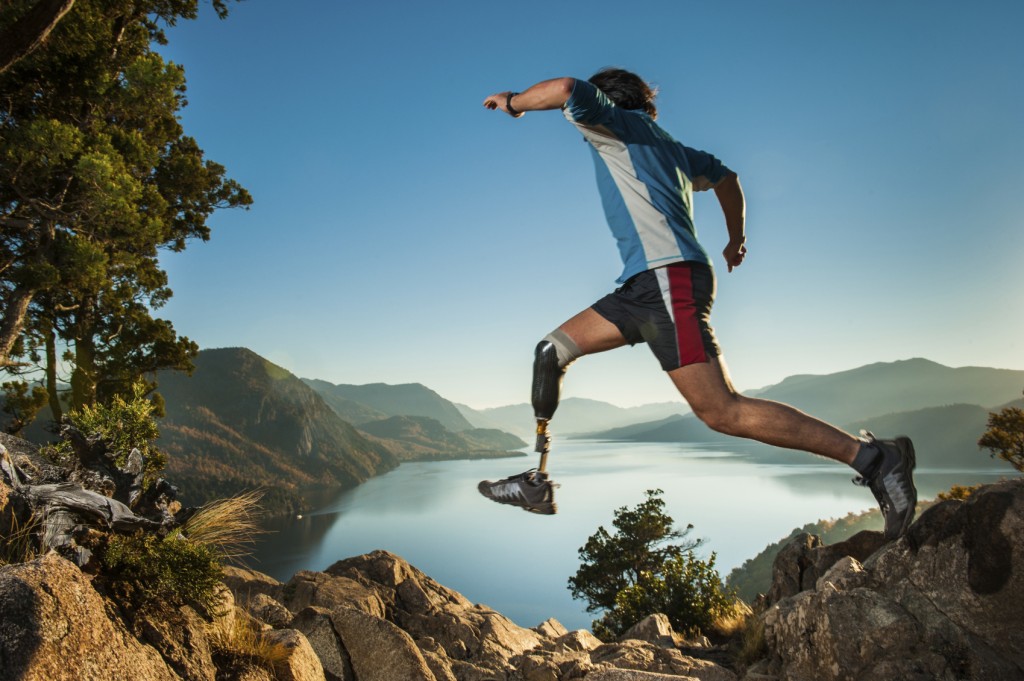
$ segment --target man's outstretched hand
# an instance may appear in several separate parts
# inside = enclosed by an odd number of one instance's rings
[[[508,111],[507,104],[509,91],[493,94],[487,97],[483,103],[485,107],[490,110],[500,110],[517,118],[522,116],[524,112],[518,111],[514,114]]]
[[[728,271],[730,272],[741,264],[745,258],[747,251],[745,244],[745,240],[739,241],[730,241],[723,251],[723,255],[728,267]]]

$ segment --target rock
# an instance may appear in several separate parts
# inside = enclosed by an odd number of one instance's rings
[[[297,612],[307,607],[315,606],[333,610],[340,608],[350,609],[355,608],[379,618],[385,617],[385,605],[378,593],[371,587],[350,578],[321,572],[299,571],[286,585],[282,602],[293,612]]]
[[[675,635],[668,617],[660,612],[649,616],[634,625],[621,636],[619,640],[635,639],[645,641],[664,648],[675,648]]]
[[[323,668],[316,654],[304,636],[298,631],[291,629],[282,629],[265,632],[261,635],[265,640],[282,647],[288,651],[288,655],[282,660],[273,662],[274,674],[277,681],[324,681],[325,677]]]
[[[231,591],[239,604],[246,605],[252,597],[258,594],[264,594],[281,603],[284,585],[266,574],[250,569],[228,565],[223,567],[223,582]]]
[[[566,634],[556,639],[555,644],[557,650],[589,651],[594,650],[604,644],[600,640],[590,632],[586,630],[577,630]]]
[[[565,634],[569,633],[565,626],[560,623],[557,619],[549,618],[533,629],[541,636],[549,638],[557,638]]]
[[[327,574],[367,586],[377,595],[387,614],[386,619],[405,631],[414,639],[430,638],[438,644],[446,657],[454,661],[471,661],[472,665],[488,670],[491,675],[508,672],[512,667],[510,659],[540,645],[544,641],[537,632],[519,627],[502,615],[484,606],[472,604],[460,594],[439,584],[397,556],[384,551],[376,552],[338,562],[327,569]]]
[[[327,681],[356,681],[348,652],[342,644],[331,618],[331,612],[325,608],[307,607],[293,617],[289,626],[303,633],[319,658],[323,668]]]
[[[702,681],[737,681],[733,672],[712,662],[686,656],[676,650],[665,649],[646,642],[635,640],[628,640],[615,644],[605,644],[591,653],[591,659],[594,665],[680,676],[689,676]]]
[[[355,676],[359,681],[391,681],[399,679],[410,681],[437,681],[410,636],[390,622],[353,608],[340,608],[331,612],[331,620],[344,648],[348,651]]]
[[[293,616],[289,610],[277,601],[264,593],[258,593],[249,600],[246,606],[250,615],[275,628],[286,628]]]
[[[180,681],[181,677],[170,669],[155,649],[138,641],[119,620],[108,616],[108,605],[74,564],[52,552],[28,563],[0,567],[0,678],[12,681],[79,681],[83,679],[103,679],[107,681]]]
[[[607,669],[594,672],[586,677],[587,681],[697,681],[695,677],[656,673],[635,670],[615,669]]]
[[[207,634],[207,625],[193,609],[187,606],[180,608],[148,608],[137,614],[133,621],[133,631],[140,640],[154,647],[177,674],[186,681],[215,681],[216,671]]]
[[[888,544],[862,561],[850,556],[834,562],[808,589],[779,601],[765,616],[765,637],[770,651],[771,672],[790,680],[944,679],[997,681],[1022,678],[1024,671],[1024,549],[1024,480],[1018,479],[983,487],[966,501],[943,501],[924,512],[904,538]],[[826,561],[818,560],[818,571]]]

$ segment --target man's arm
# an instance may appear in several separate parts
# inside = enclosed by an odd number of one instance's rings
[[[543,81],[534,85],[520,93],[514,93],[509,97],[510,91],[501,92],[491,95],[484,100],[483,105],[490,110],[501,110],[515,117],[519,117],[526,111],[561,109],[568,100],[573,90],[575,79],[566,77]],[[512,111],[507,107],[510,103]]]
[[[720,181],[714,188],[715,193],[723,212],[729,235],[729,243],[723,251],[723,255],[727,264],[729,273],[743,262],[747,250],[745,244],[745,198],[737,175],[732,173]]]

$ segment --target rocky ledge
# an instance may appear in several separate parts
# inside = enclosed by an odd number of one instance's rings
[[[0,567],[0,681],[125,680],[272,681],[670,681],[674,680],[729,681],[1007,680],[1024,678],[1024,479],[986,486],[965,501],[940,502],[921,515],[906,537],[886,545],[878,533],[862,533],[843,543],[824,547],[815,536],[798,537],[781,552],[775,563],[773,585],[755,616],[765,635],[759,661],[740,670],[715,663],[714,650],[680,642],[660,616],[652,616],[618,642],[602,643],[586,630],[570,632],[552,619],[529,630],[441,585],[399,557],[382,550],[341,561],[322,572],[299,572],[285,584],[252,570],[226,568],[222,604],[211,622],[187,607],[128,612],[105,591],[94,587],[95,578],[55,551],[29,562]],[[217,637],[240,631],[252,632],[251,656],[226,655]],[[0,485],[0,508],[7,491]]]

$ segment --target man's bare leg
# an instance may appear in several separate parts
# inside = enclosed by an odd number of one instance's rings
[[[861,440],[831,425],[783,403],[743,396],[734,389],[723,359],[719,357],[711,357],[708,362],[690,365],[668,372],[670,378],[698,417],[714,430],[736,436],[752,439],[775,446],[812,452],[848,464],[852,464],[861,446]]]

